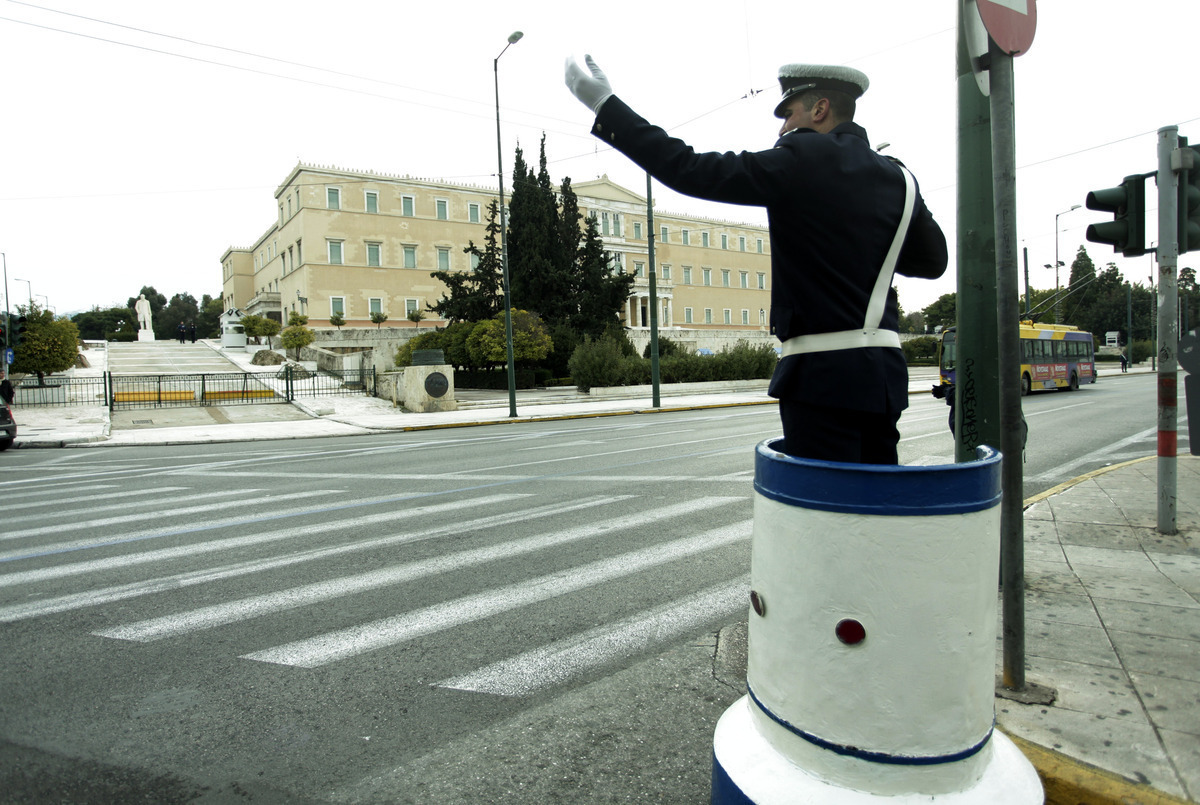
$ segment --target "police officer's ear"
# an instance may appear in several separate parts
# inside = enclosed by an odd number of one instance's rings
[[[832,113],[830,102],[827,98],[821,97],[816,100],[813,105],[810,112],[811,120],[815,123],[819,124],[827,120]]]

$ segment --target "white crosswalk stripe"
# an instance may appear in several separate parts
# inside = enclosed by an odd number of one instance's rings
[[[313,668],[468,623],[506,611],[590,587],[661,564],[748,538],[751,530],[751,521],[730,526],[586,565],[564,573],[557,573],[389,618],[383,619],[338,632],[326,634],[243,655],[247,659],[283,665]]]
[[[239,527],[236,517],[215,528],[108,529],[102,538],[42,544],[0,556],[0,623],[28,623],[66,613],[79,613],[90,625],[77,634],[131,643],[164,643],[167,652],[203,650],[220,655],[225,645],[241,646],[227,657],[294,668],[313,668],[343,662],[510,613],[560,597],[606,595],[595,590],[650,574],[668,578],[686,568],[688,582],[668,585],[677,592],[663,600],[622,599],[611,624],[585,617],[578,633],[554,629],[526,635],[518,655],[504,639],[488,639],[466,657],[444,653],[436,686],[489,695],[528,696],[693,635],[745,609],[748,579],[739,563],[724,580],[704,555],[748,542],[751,528],[746,495],[713,496],[691,476],[682,476],[693,495],[669,502],[644,494],[598,494],[571,499],[543,498],[536,492],[491,492],[438,500],[435,492],[349,502],[366,507],[345,518],[337,506],[310,505],[301,512],[335,512],[331,520],[306,517],[288,525],[293,509],[282,505],[256,523],[286,522],[258,531]],[[305,616],[336,600],[349,602],[338,611],[350,611],[373,592],[385,593],[364,615],[331,630],[323,618]],[[187,500],[187,486],[150,490],[149,499],[181,498]],[[679,525],[698,514],[706,524],[701,532],[679,537]],[[523,578],[522,562],[566,567]],[[288,622],[288,640],[272,646],[270,638],[279,622]],[[169,537],[171,542],[138,551],[136,541]],[[734,472],[723,479],[736,490],[749,478]],[[505,566],[495,578],[472,569]],[[82,559],[63,562],[60,549],[69,549]],[[434,603],[442,586],[460,591]],[[414,596],[386,592],[413,584]],[[372,557],[394,557],[392,561],[370,568]],[[637,484],[640,476],[604,476]],[[57,621],[54,629],[71,629],[72,621]],[[268,499],[287,502],[291,494]]]
[[[671,638],[692,634],[716,617],[733,614],[747,607],[750,576],[746,575],[712,589],[637,615],[490,665],[473,672],[436,683],[440,687],[509,696],[527,695],[562,682],[572,676],[610,663],[616,659],[640,651]]]

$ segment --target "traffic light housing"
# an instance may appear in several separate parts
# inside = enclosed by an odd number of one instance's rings
[[[1088,225],[1085,235],[1088,241],[1108,244],[1128,258],[1145,254],[1145,219],[1146,215],[1145,192],[1145,174],[1126,176],[1120,186],[1092,191],[1087,194],[1085,204],[1088,209],[1114,213],[1114,221]],[[1195,243],[1200,249],[1200,238]]]
[[[15,318],[10,317],[9,322],[9,334],[10,342],[9,346],[14,347],[19,346],[25,334],[27,321],[26,317],[22,315]]]
[[[1181,137],[1181,150],[1191,151],[1191,160],[1186,159],[1187,155],[1180,161],[1182,166],[1179,172],[1178,199],[1178,253],[1182,254],[1189,251],[1200,250],[1200,146],[1186,146],[1186,139]]]

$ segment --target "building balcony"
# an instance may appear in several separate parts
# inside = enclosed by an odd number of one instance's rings
[[[281,294],[278,292],[260,292],[250,299],[246,304],[244,308],[245,313],[254,315],[265,316],[269,313],[281,314]]]

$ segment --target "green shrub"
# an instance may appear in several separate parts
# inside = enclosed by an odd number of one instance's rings
[[[569,361],[570,373],[580,391],[588,391],[593,387],[622,385],[624,373],[623,366],[625,357],[620,344],[615,340],[606,336],[596,340],[587,337],[573,352]]]
[[[1154,352],[1154,346],[1152,341],[1148,340],[1133,341],[1131,351],[1132,355],[1131,359],[1132,363],[1139,363],[1148,359]]]
[[[400,367],[406,367],[411,365],[413,352],[419,349],[445,349],[443,342],[444,336],[443,330],[430,330],[407,341],[398,348],[395,359],[395,366]]]

